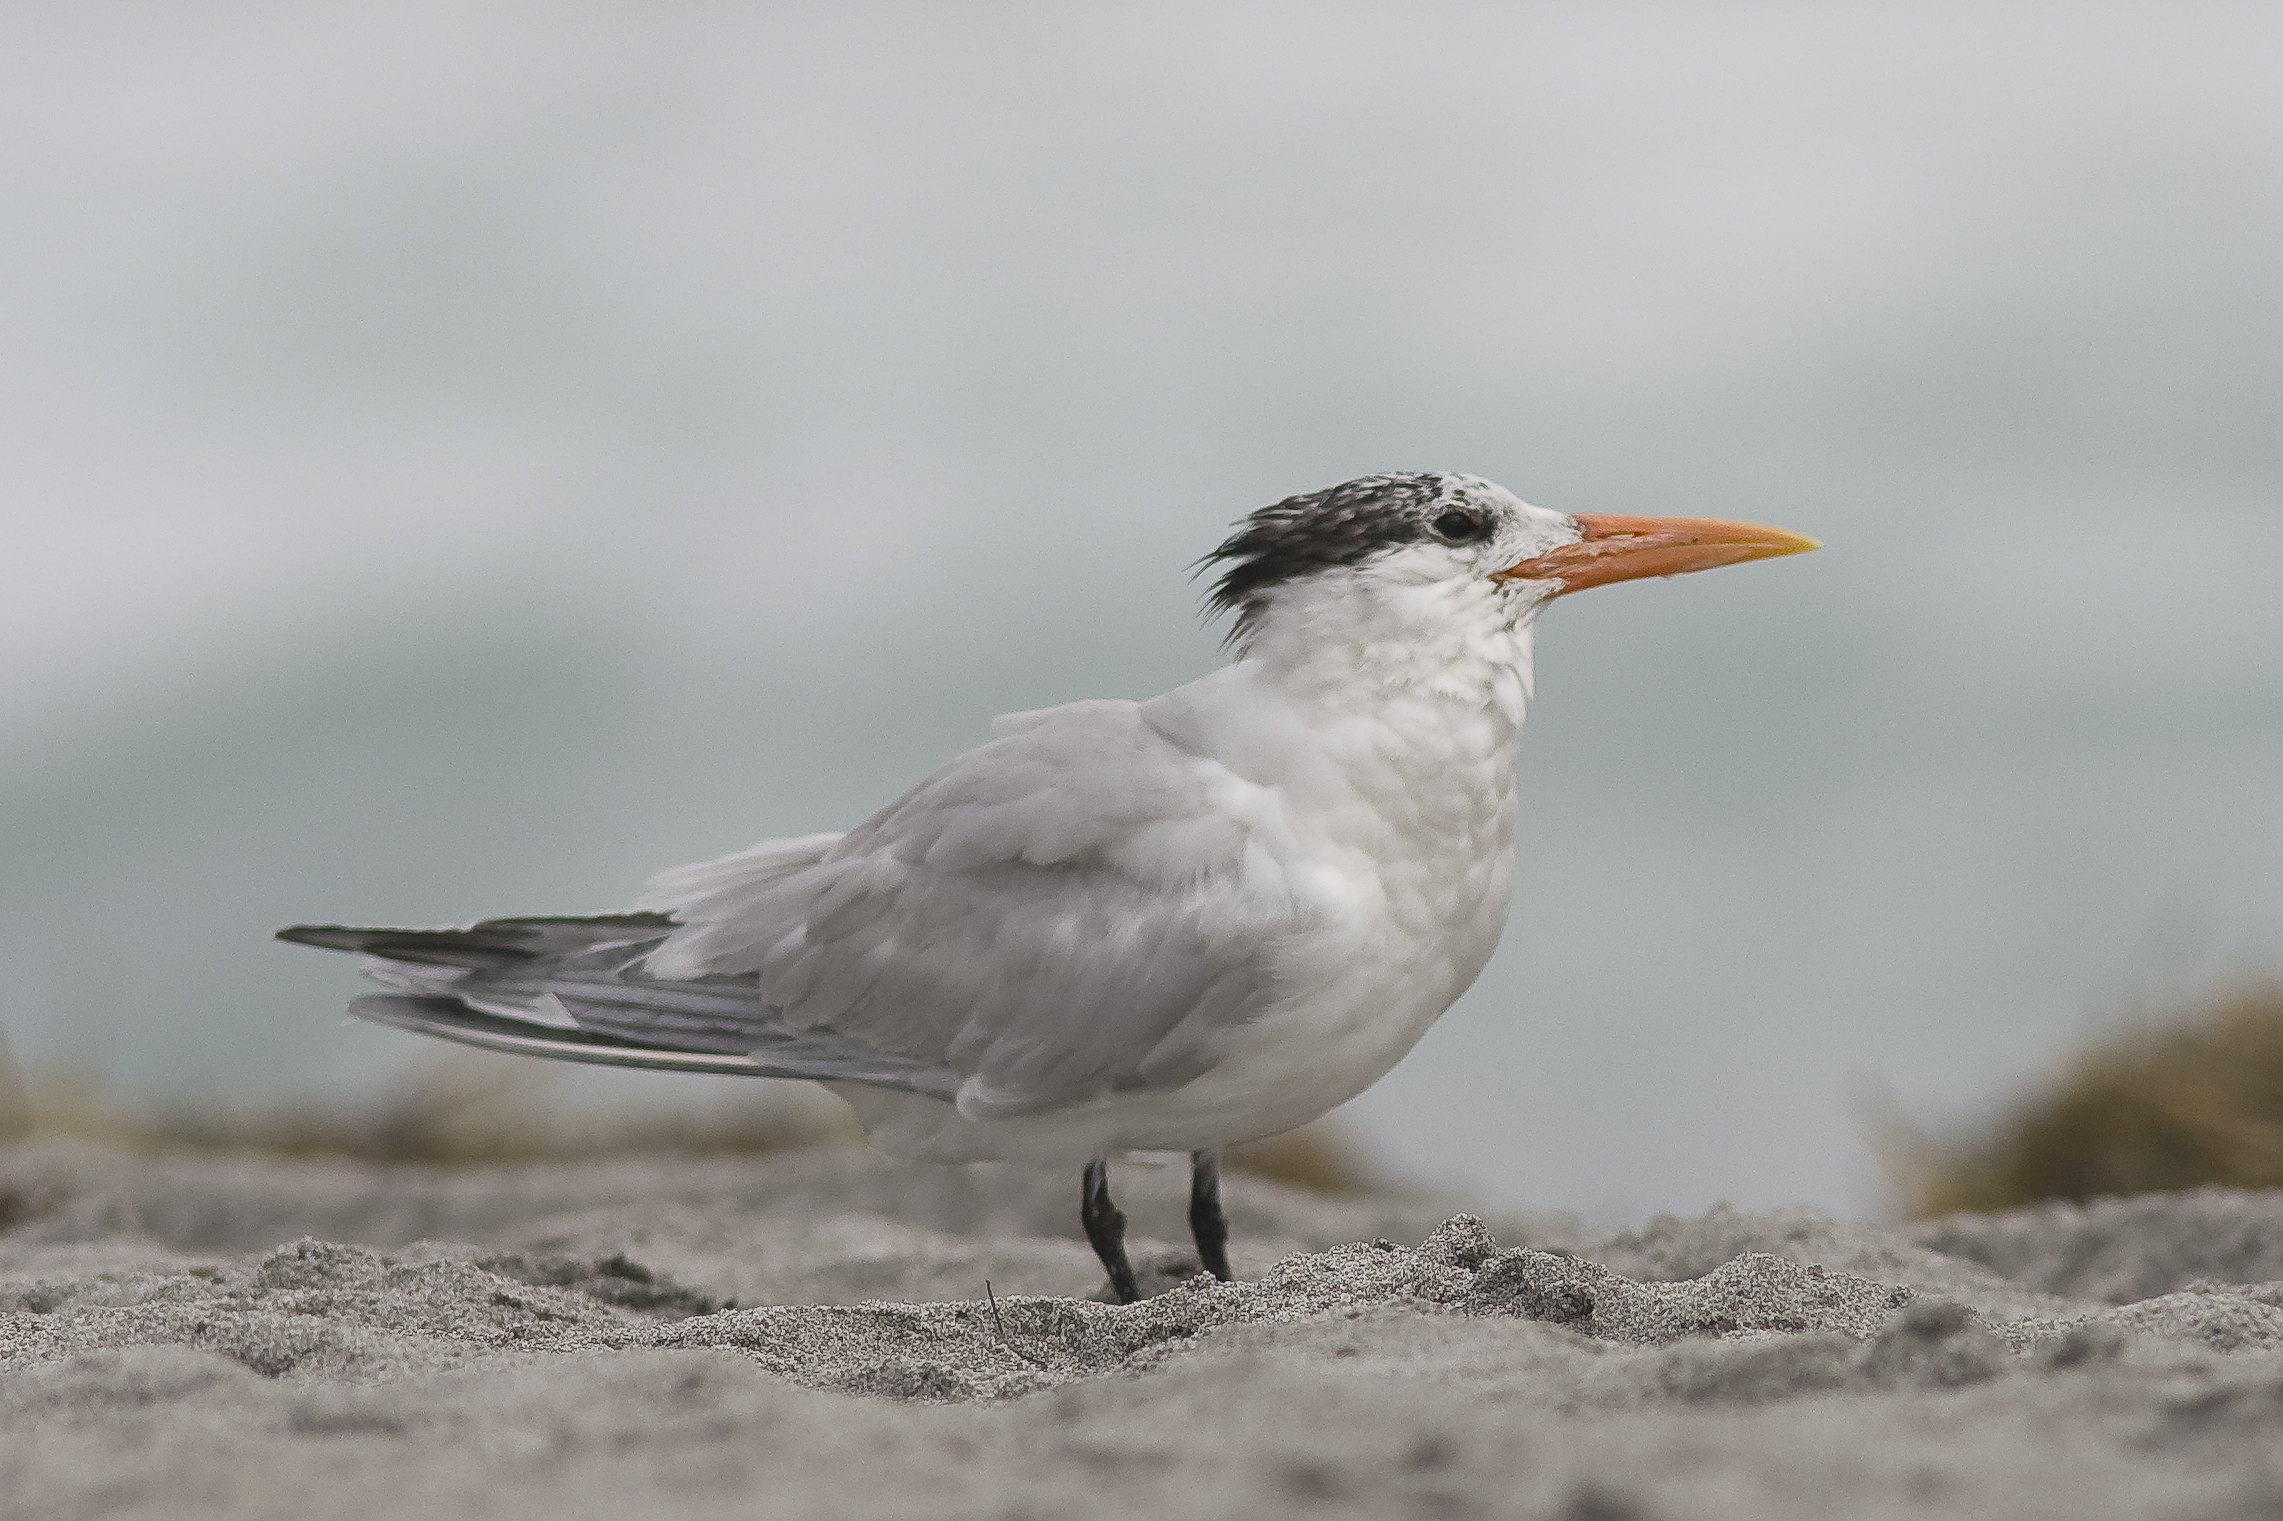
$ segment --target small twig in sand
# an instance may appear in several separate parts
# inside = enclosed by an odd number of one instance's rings
[[[993,1324],[999,1341],[1018,1356],[1035,1367],[1043,1370],[1046,1365],[1044,1360],[1026,1352],[1014,1343],[1006,1332],[1000,1316],[991,1282],[986,1279],[985,1284],[987,1299]]]

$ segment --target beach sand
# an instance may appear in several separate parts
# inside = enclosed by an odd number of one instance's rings
[[[652,1159],[456,1170],[122,1152],[47,1140],[0,1151],[0,1507],[11,1518],[1070,1517],[1678,1518],[2283,1516],[2283,1195],[2206,1191],[1882,1228],[1801,1211],[1715,1211],[1614,1234],[1558,1218],[1476,1218],[1438,1201],[1323,1198],[1236,1176],[1228,1182],[1238,1284],[1199,1280],[1182,1238],[1183,1170],[1124,1168],[1115,1177],[1151,1298],[1128,1308],[1098,1302],[1101,1274],[1076,1230],[1074,1179],[1003,1167],[917,1167],[838,1147],[757,1159]]]

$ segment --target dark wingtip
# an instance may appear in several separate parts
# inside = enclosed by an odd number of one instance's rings
[[[362,949],[365,938],[374,931],[331,925],[299,925],[280,929],[273,934],[276,940],[321,948],[351,951]]]
[[[439,929],[364,928],[335,925],[298,925],[275,931],[275,938],[291,943],[417,962],[456,965],[527,959],[545,949],[550,932],[563,928],[608,931],[666,932],[676,927],[677,920],[651,911],[591,916],[534,917],[485,920],[468,927]]]

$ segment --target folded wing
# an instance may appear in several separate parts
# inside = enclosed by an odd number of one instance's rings
[[[846,836],[770,843],[744,855],[664,874],[642,902],[678,924],[646,960],[650,973],[669,979],[747,976],[790,1028],[849,1037],[885,1054],[957,1073],[959,1109],[976,1120],[1039,1113],[1108,1093],[1176,1088],[1212,1065],[1219,1043],[1269,998],[1269,960],[1279,936],[1299,927],[1299,912],[1243,816],[1244,783],[1153,728],[1137,704],[1094,701],[1003,720],[1004,736],[960,758]]]
[[[973,1120],[1043,1113],[1107,1094],[1175,1089],[1212,1066],[1222,1042],[1270,998],[1270,961],[1279,938],[1302,924],[1279,870],[1253,838],[1260,793],[1153,726],[1137,704],[1095,701],[1002,720],[1002,737],[956,760],[852,832],[766,842],[744,853],[662,874],[637,913],[586,918],[503,918],[452,931],[296,926],[280,938],[367,954],[367,973],[389,990],[351,1004],[359,1016],[489,1048],[590,1062],[863,1083],[951,1100]]]
[[[761,1000],[751,976],[666,981],[647,974],[641,960],[671,933],[673,922],[654,913],[583,918],[500,919],[448,930],[299,926],[278,932],[285,941],[365,953],[367,974],[392,991],[354,999],[349,1011],[362,1018],[493,1050],[628,1067],[859,1082],[948,1098],[956,1092],[958,1077],[941,1067],[893,1056],[832,1032],[794,1029]]]

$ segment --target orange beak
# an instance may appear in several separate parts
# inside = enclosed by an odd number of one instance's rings
[[[1820,548],[1818,541],[1786,530],[1749,523],[1683,517],[1575,515],[1585,537],[1494,573],[1493,580],[1524,579],[1560,582],[1556,596],[1600,585],[1647,576],[1667,576]]]

